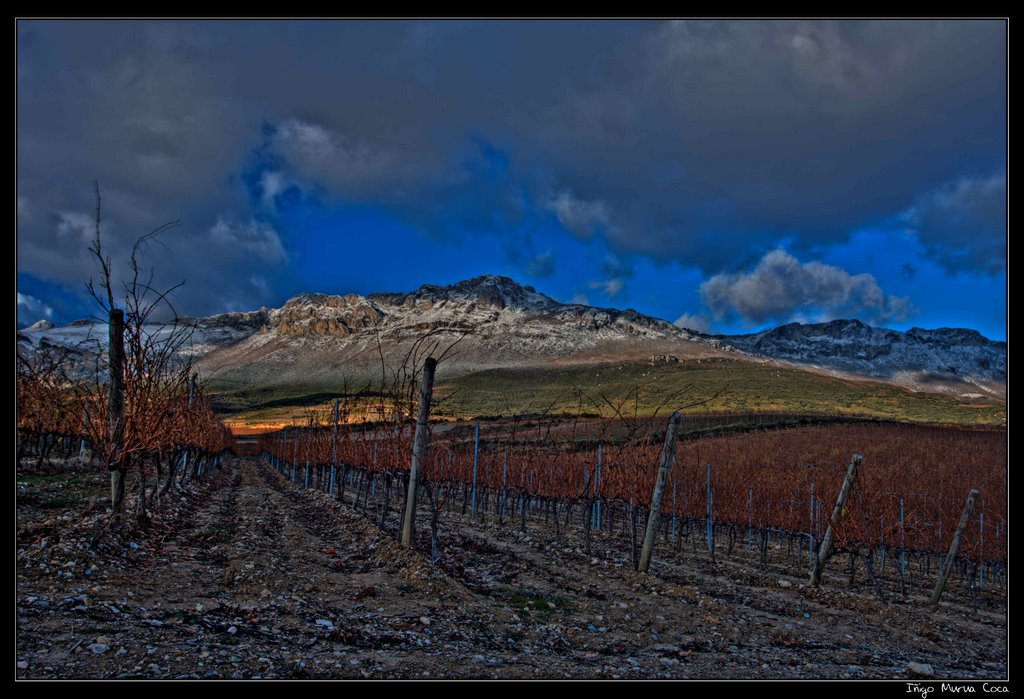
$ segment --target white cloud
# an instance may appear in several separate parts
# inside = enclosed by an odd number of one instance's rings
[[[71,211],[58,211],[57,235],[59,240],[66,244],[87,247],[93,240],[95,236],[95,217],[84,213]],[[106,232],[106,225],[103,232]]]
[[[249,280],[251,285],[262,295],[267,296],[270,290],[268,282],[264,277],[257,275],[252,275]]]
[[[918,312],[907,298],[886,295],[871,274],[852,275],[840,268],[818,262],[802,263],[783,249],[777,249],[766,254],[749,273],[715,275],[700,286],[702,299],[717,320],[737,314],[753,324],[773,320],[790,320],[799,313],[805,313],[817,309],[822,319],[855,316],[874,321],[902,320]]]
[[[292,183],[288,177],[283,173],[279,171],[265,171],[260,179],[261,202],[265,209],[271,210],[275,210],[275,198],[286,190]]]
[[[276,230],[268,224],[254,219],[241,223],[232,222],[220,217],[217,222],[210,231],[211,238],[219,244],[227,248],[243,251],[256,256],[268,262],[275,262],[284,261],[287,257],[286,253]]]
[[[704,333],[708,333],[711,328],[711,320],[706,315],[685,313],[676,320],[674,324],[678,327]]]
[[[47,304],[33,296],[17,292],[17,317],[18,325],[22,327],[30,325],[40,320],[52,320],[53,316],[53,309]]]
[[[550,196],[544,207],[555,213],[560,223],[569,231],[583,238],[587,238],[610,227],[609,215],[606,204],[601,201],[588,201],[578,198],[570,190],[564,190],[560,193]]]
[[[599,290],[610,299],[614,299],[625,289],[625,284],[622,278],[617,277],[602,281],[591,281],[588,288]]]
[[[342,191],[372,189],[396,182],[409,172],[410,166],[408,160],[387,149],[321,125],[296,119],[289,119],[280,123],[272,139],[272,149],[281,154],[299,176]]]

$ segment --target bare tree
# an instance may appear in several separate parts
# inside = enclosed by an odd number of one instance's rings
[[[103,317],[118,325],[123,317],[123,347],[108,346],[106,364],[98,361],[92,382],[76,386],[85,416],[84,425],[95,452],[112,478],[112,520],[115,526],[120,526],[124,508],[126,475],[133,469],[138,470],[140,517],[145,517],[145,479],[147,462],[154,462],[159,469],[159,452],[167,447],[168,432],[164,429],[177,417],[189,422],[195,403],[191,356],[183,351],[192,337],[194,325],[179,322],[169,297],[184,281],[163,290],[154,287],[154,269],[144,267],[143,256],[148,246],[159,236],[178,222],[171,222],[137,238],[132,248],[125,277],[117,288],[117,273],[110,257],[103,249],[101,226],[101,199],[97,182],[95,234],[89,249],[99,266],[99,277],[88,280],[87,287]],[[155,322],[160,311],[167,311],[174,320],[169,322]]]

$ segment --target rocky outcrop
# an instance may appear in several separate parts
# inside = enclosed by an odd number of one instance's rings
[[[261,307],[258,311],[246,312],[231,312],[198,319],[194,321],[200,328],[210,328],[227,329],[237,331],[244,331],[257,332],[269,324],[270,310]]]
[[[369,300],[386,305],[410,308],[432,308],[449,304],[460,305],[471,305],[473,311],[488,309],[501,311],[506,309],[538,313],[553,310],[561,306],[558,302],[528,286],[521,285],[508,277],[496,275],[483,275],[448,286],[425,284],[415,291],[408,293],[379,293],[369,295]]]
[[[718,337],[724,342],[748,353],[778,359],[825,366],[866,376],[887,377],[906,371],[926,372],[941,376],[1006,382],[1006,343],[991,341],[974,330],[945,328],[930,330],[913,328],[906,332],[870,326],[858,320],[837,320],[826,323],[812,324],[793,323],[755,334]]]
[[[290,299],[281,309],[270,312],[270,325],[280,335],[292,335],[308,337],[322,336],[345,337],[379,325],[385,317],[382,311],[364,298],[357,295],[335,296],[320,294],[303,294]]]

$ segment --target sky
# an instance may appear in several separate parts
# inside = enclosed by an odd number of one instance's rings
[[[1006,24],[1002,21],[958,20],[928,21],[77,21],[19,20],[17,24],[17,318],[19,327],[44,319],[60,324],[97,313],[84,285],[99,269],[88,248],[95,237],[96,181],[100,190],[101,240],[121,289],[136,240],[166,223],[178,222],[139,248],[139,260],[159,291],[176,286],[165,314],[196,315],[279,306],[293,294],[410,291],[425,283],[448,284],[482,274],[504,274],[562,301],[636,310],[700,331],[747,333],[782,323],[854,318],[889,328],[971,327],[994,339],[1006,339]]]

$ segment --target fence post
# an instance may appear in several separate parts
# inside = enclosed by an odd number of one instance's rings
[[[677,519],[678,506],[677,495],[677,480],[673,478],[673,488],[672,533],[673,541],[678,540]]]
[[[507,446],[505,451],[503,469],[502,493],[501,497],[499,518],[499,522],[503,523],[507,499],[507,481],[510,446]]]
[[[709,555],[714,558],[713,546],[712,503],[711,474],[711,464],[707,463],[707,480],[706,489],[707,493],[706,508],[706,542]]]
[[[596,472],[597,492],[596,525],[598,530],[601,531],[602,513],[601,485],[602,469],[602,445],[598,443],[597,460],[597,474]]]
[[[412,454],[405,515],[403,525],[401,545],[412,548],[414,541],[416,504],[419,481],[423,462],[429,442],[429,415],[436,361],[433,357],[429,357],[425,360],[420,394],[417,421]]]
[[[968,496],[948,553],[944,565],[940,565],[939,576],[930,601],[931,605],[937,605],[942,594],[949,574],[953,567],[955,559],[958,554],[964,531],[974,508],[975,501],[979,494],[978,490],[972,489]]]
[[[655,485],[652,497],[650,511],[642,550],[638,566],[638,572],[647,572],[649,567],[657,534],[665,487],[674,458],[679,426],[681,419],[680,413],[674,412],[669,421]]]
[[[124,506],[125,475],[121,462],[124,432],[125,387],[124,376],[124,312],[119,309],[111,309],[109,313],[109,344],[108,348],[109,366],[109,381],[108,414],[111,443],[111,496],[114,528],[120,528]]]
[[[475,518],[477,514],[477,485],[478,463],[479,452],[480,430],[480,423],[477,422],[475,430],[473,472],[471,503],[472,516]]]
[[[832,516],[821,543],[816,562],[812,566],[809,583],[813,586],[817,586],[820,582],[821,574],[831,552],[834,536],[834,528],[841,520],[845,512],[845,507],[857,475],[858,469],[863,457],[858,454],[854,454],[851,459],[846,476],[840,490]],[[812,557],[813,555],[813,532],[812,534]],[[812,485],[812,501],[813,499],[813,483]]]
[[[89,433],[88,414],[83,411],[82,420],[82,429],[83,431],[80,443],[79,452],[79,461],[85,461],[86,443],[86,437]]]
[[[905,535],[905,522],[904,499],[900,498],[900,543],[901,547],[900,562],[900,569],[901,579],[905,576],[906,558]]]
[[[750,551],[752,547],[752,527],[753,505],[753,490],[752,487],[748,489],[748,537],[748,551]]]
[[[332,458],[329,484],[328,489],[328,493],[332,495],[334,493],[335,487],[337,464],[337,442],[339,415],[339,406],[340,400],[336,399],[334,407],[333,420],[332,449]]]
[[[816,567],[815,558],[814,514],[815,510],[815,485],[812,481],[810,485],[810,507],[809,530],[809,567],[813,573]]]
[[[979,544],[979,590],[983,590],[984,578],[984,512],[982,512],[979,517],[979,535],[980,539]]]
[[[179,484],[182,488],[187,485],[189,478],[189,461],[190,447],[186,446],[183,455],[183,471]],[[190,378],[190,383],[188,403],[189,409],[193,405],[196,383],[196,375],[194,372]]]

